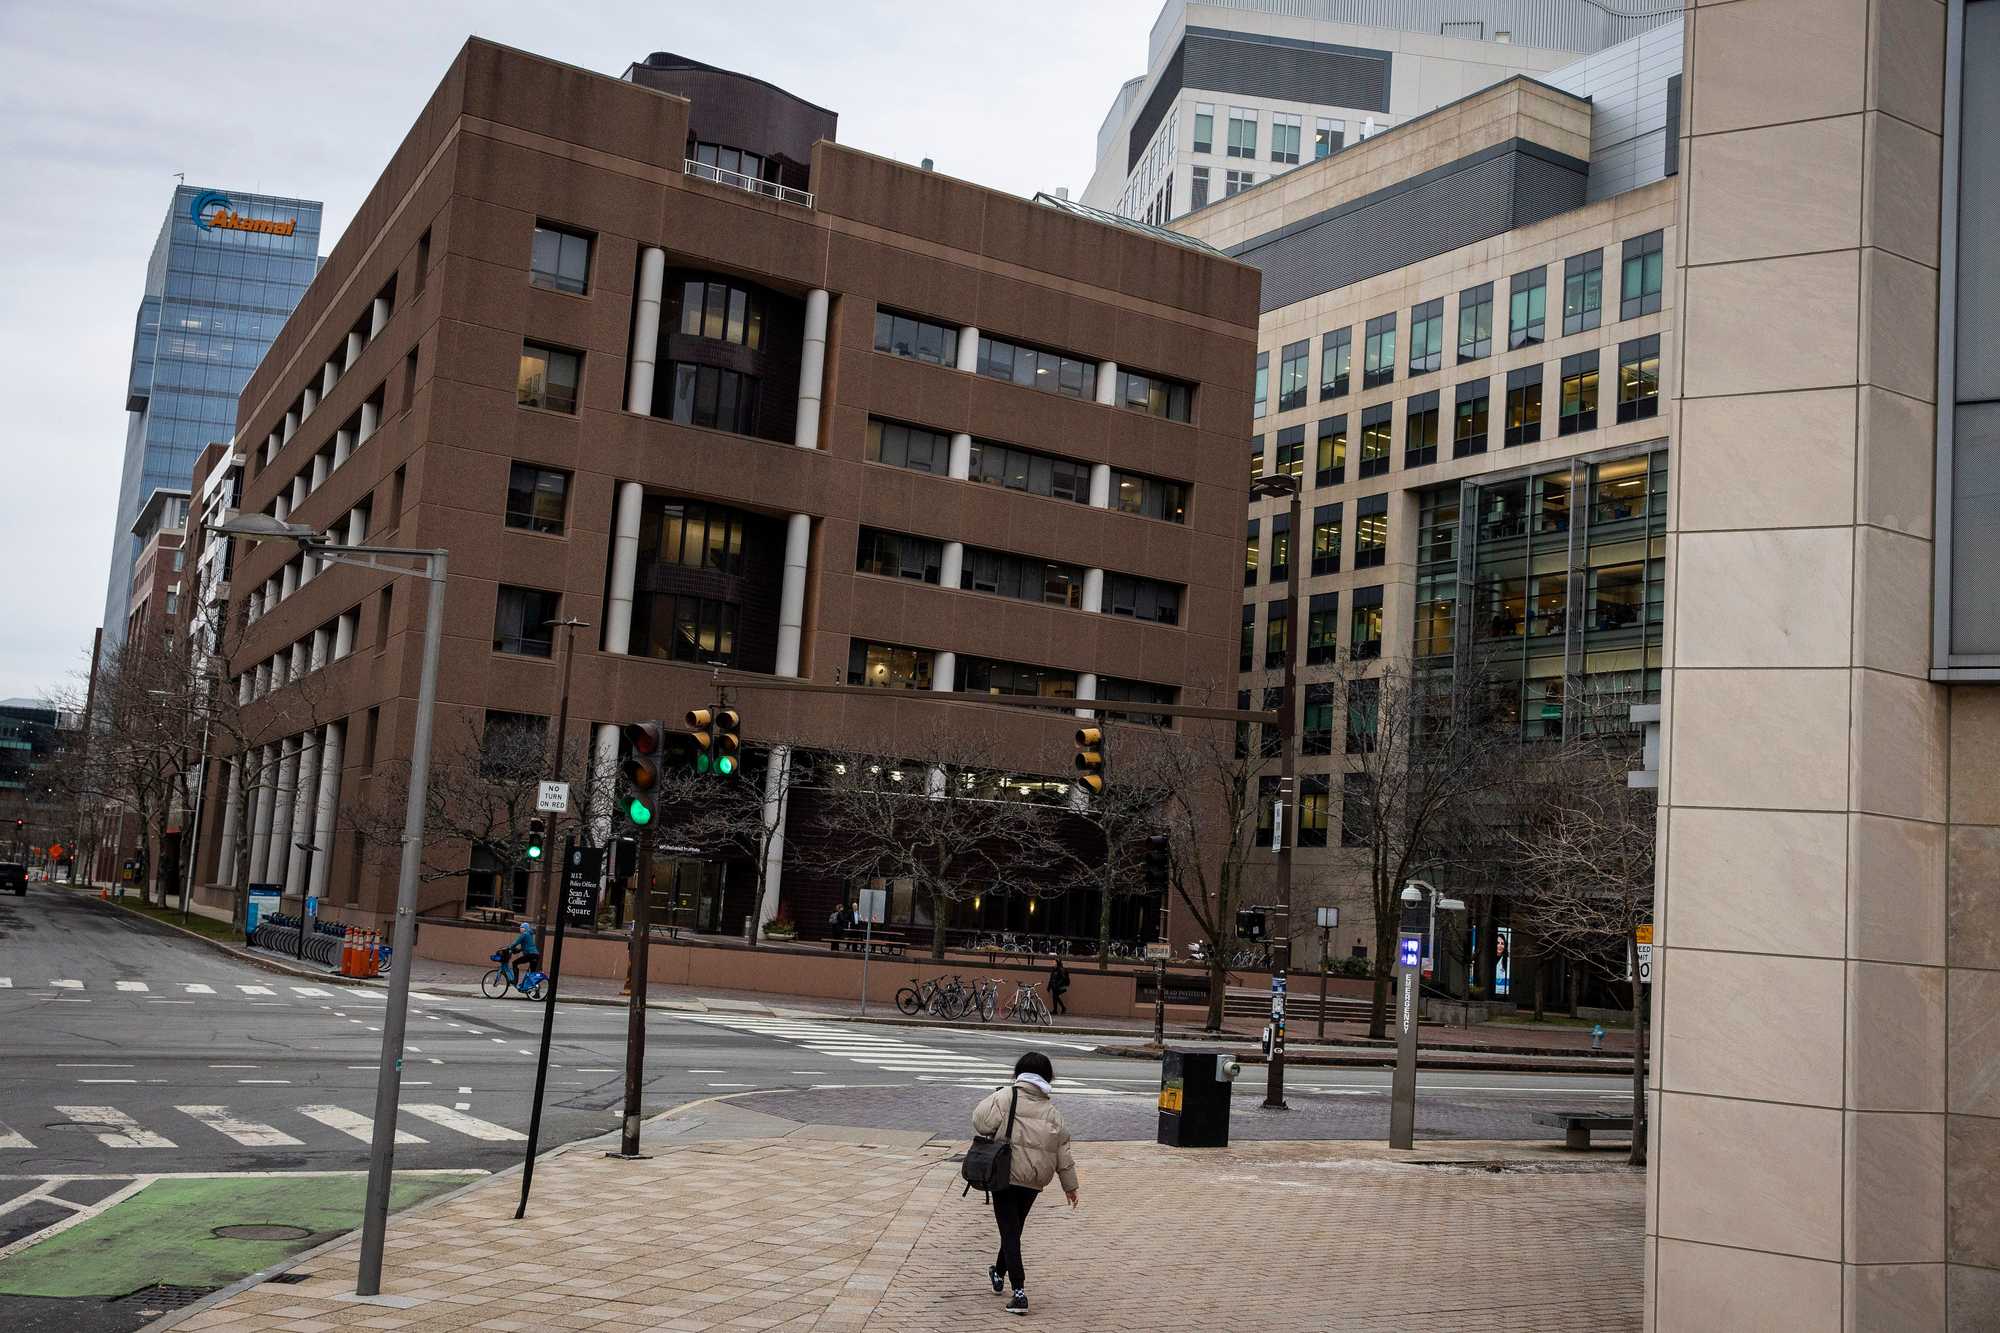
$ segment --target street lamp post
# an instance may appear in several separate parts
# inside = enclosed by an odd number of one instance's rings
[[[1287,536],[1286,632],[1280,702],[1280,807],[1273,824],[1279,909],[1284,922],[1273,961],[1272,1041],[1267,1073],[1266,1109],[1284,1109],[1286,987],[1291,951],[1292,925],[1290,918],[1295,816],[1298,801],[1296,789],[1297,673],[1299,561],[1302,526],[1302,487],[1299,477],[1283,472],[1254,478],[1248,490],[1253,497],[1289,497],[1289,529]]]
[[[430,583],[393,930],[393,963],[384,1019],[356,1295],[379,1295],[392,1175],[424,829],[438,662],[440,656],[448,553],[442,549],[338,544],[304,525],[289,524],[262,513],[240,514],[208,530],[230,538],[295,541],[302,551],[326,563],[347,564],[400,576],[421,576]],[[417,564],[384,564],[384,558]]]

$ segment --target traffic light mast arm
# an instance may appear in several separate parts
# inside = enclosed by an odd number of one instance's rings
[[[1053,710],[1073,714],[1080,708],[1126,713],[1274,724],[1282,719],[1279,710],[1255,710],[1132,701],[1079,700],[1074,698],[998,695],[972,691],[896,691],[899,702],[968,704]],[[881,700],[885,692],[878,687],[815,683],[795,679],[727,674],[726,683],[733,689],[770,690],[849,695]]]

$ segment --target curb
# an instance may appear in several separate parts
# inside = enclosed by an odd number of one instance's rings
[[[103,902],[121,913],[180,936],[196,941],[226,956],[271,972],[340,985],[354,985],[354,979],[323,971],[296,966],[274,956],[255,952],[245,947],[238,947],[124,906],[115,899],[103,900],[92,894],[76,892],[78,898],[87,902]]]
[[[1435,1072],[1631,1075],[1631,1062],[1590,1064],[1556,1063],[1513,1057],[1487,1061],[1453,1060],[1436,1061],[1424,1059],[1426,1050],[1435,1051],[1441,1048],[1419,1046],[1418,1068]],[[1287,1049],[1286,1065],[1352,1068],[1393,1068],[1396,1063],[1395,1052],[1325,1054],[1299,1053]],[[1148,1045],[1098,1049],[1096,1054],[1124,1058],[1154,1060],[1162,1053]],[[1254,1057],[1238,1057],[1242,1065],[1262,1067],[1268,1064],[1260,1052]]]

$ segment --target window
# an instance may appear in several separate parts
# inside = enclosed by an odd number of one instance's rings
[[[649,497],[642,508],[639,537],[639,555],[644,560],[728,575],[740,575],[744,569],[745,515],[724,506]]]
[[[1338,592],[1315,593],[1310,597],[1308,609],[1309,614],[1306,643],[1306,661],[1308,665],[1330,664],[1336,660],[1338,648]]]
[[[1255,364],[1252,412],[1253,419],[1261,419],[1266,415],[1269,389],[1269,369],[1270,355],[1268,351],[1258,353]]]
[[[580,358],[576,353],[529,342],[523,344],[517,384],[517,402],[522,406],[573,414],[576,410]]]
[[[976,371],[981,375],[1089,401],[1095,399],[1097,362],[1027,345],[983,336],[979,339]]]
[[[1226,156],[1234,158],[1252,158],[1256,157],[1258,123],[1256,110],[1230,107],[1228,113]]]
[[[1244,587],[1254,586],[1258,580],[1260,541],[1260,520],[1252,517],[1248,522],[1246,536]]]
[[[1373,388],[1392,382],[1396,355],[1396,317],[1393,313],[1367,320],[1364,362],[1363,389]]]
[[[962,589],[1075,609],[1081,608],[1084,571],[1080,566],[995,550],[968,547],[964,550],[960,585]]]
[[[876,351],[950,367],[956,367],[958,329],[917,317],[877,308],[874,347]]]
[[[764,301],[760,293],[727,281],[691,277],[669,284],[667,326],[681,335],[740,345],[753,349],[761,349],[765,315]],[[877,328],[879,346],[884,315],[878,311]],[[921,328],[935,329],[939,326],[926,325]]]
[[[1561,365],[1559,436],[1566,436],[1595,428],[1597,424],[1599,349],[1592,350],[1564,357]]]
[[[866,460],[941,476],[949,474],[950,437],[945,434],[874,418],[868,421],[865,455]]]
[[[1319,423],[1315,462],[1315,485],[1322,486],[1337,484],[1343,481],[1348,444],[1346,415],[1321,419]]]
[[[1051,498],[1085,504],[1089,502],[1089,464],[974,439],[971,445],[968,479]],[[949,440],[940,434],[933,436],[948,450]],[[947,470],[941,460],[933,470],[941,474]]]
[[[1305,427],[1301,425],[1281,429],[1276,434],[1276,472],[1296,478],[1302,477],[1304,469],[1304,449]]]
[[[1303,776],[1300,780],[1296,839],[1299,847],[1323,848],[1327,846],[1330,792],[1330,776],[1323,774]]]
[[[1438,298],[1412,308],[1409,374],[1415,375],[1440,369],[1442,350],[1443,299]]]
[[[1284,600],[1272,600],[1266,606],[1265,652],[1264,669],[1277,669],[1283,666],[1289,646],[1289,625]]]
[[[1264,471],[1265,452],[1264,437],[1260,435],[1251,437],[1249,453],[1249,480],[1253,482],[1263,475]]]
[[[1302,117],[1294,113],[1272,113],[1271,161],[1296,165],[1300,160]]]
[[[934,654],[929,650],[854,640],[850,647],[847,684],[881,688],[926,690],[931,688]]]
[[[1461,291],[1459,299],[1459,341],[1457,359],[1461,363],[1484,358],[1492,353],[1492,311],[1493,285],[1489,282]]]
[[[1281,512],[1271,516],[1271,556],[1269,577],[1273,583],[1281,582],[1288,578],[1291,550],[1290,513]]]
[[[1304,686],[1304,712],[1299,753],[1305,755],[1327,755],[1332,753],[1333,706],[1331,686],[1324,683],[1311,683]],[[1316,660],[1313,656],[1315,649],[1309,634],[1307,653],[1309,661]]]
[[[1190,169],[1191,192],[1190,207],[1197,210],[1204,207],[1209,203],[1210,193],[1210,180],[1209,169],[1205,166],[1195,166]]]
[[[1213,152],[1213,134],[1214,108],[1212,104],[1196,104],[1195,111],[1192,150],[1196,152]]]
[[[1324,158],[1341,149],[1344,145],[1344,123],[1341,119],[1316,118],[1314,145],[1314,160]]]
[[[1663,279],[1663,232],[1655,232],[1623,243],[1623,271],[1621,285],[1621,320],[1657,312],[1660,308]]]
[[[1354,563],[1356,569],[1382,566],[1386,559],[1386,544],[1388,533],[1387,494],[1380,494],[1360,498],[1356,505],[1356,537]]]
[[[1351,361],[1351,327],[1329,332],[1323,336],[1320,391],[1321,401],[1348,393]]]
[[[1348,754],[1372,752],[1376,748],[1379,730],[1380,679],[1369,678],[1348,680],[1346,707],[1347,715],[1345,749]]]
[[[696,141],[691,156],[700,164],[753,179],[764,179],[765,159],[759,154],[719,144]]]
[[[1241,633],[1239,651],[1239,671],[1247,672],[1255,667],[1255,604],[1247,603],[1242,606]],[[1240,697],[1239,709],[1248,708],[1247,692]],[[1241,730],[1248,724],[1239,724],[1239,742],[1241,745]]]
[[[534,285],[581,295],[587,291],[589,261],[592,242],[591,237],[539,221],[534,230],[531,249],[530,281]]]
[[[1099,679],[1096,698],[1104,702],[1116,702],[1174,704],[1179,700],[1179,688],[1158,683],[1105,676]],[[1114,720],[1142,723],[1162,727],[1172,727],[1171,716],[1137,711],[1105,709],[1101,716]]]
[[[1358,467],[1358,476],[1364,479],[1389,472],[1391,446],[1391,423],[1393,408],[1391,404],[1383,403],[1362,410],[1361,420]]]
[[[1121,573],[1106,572],[1103,596],[1104,612],[1162,624],[1177,624],[1181,590],[1178,585]]]
[[[1489,380],[1483,377],[1477,380],[1459,384],[1456,389],[1455,416],[1452,457],[1461,458],[1486,453],[1489,422]]]
[[[856,562],[856,571],[892,578],[901,578],[932,584],[939,584],[943,545],[941,541],[864,527],[859,532]]]
[[[511,465],[505,517],[506,526],[554,535],[562,535],[564,528],[568,473],[517,462]]]
[[[1185,382],[1121,369],[1115,378],[1116,404],[1124,408],[1175,421],[1189,421],[1192,386]]]
[[[687,662],[732,664],[736,661],[738,606],[719,599],[661,593],[634,596],[632,634],[635,654]]]
[[[1225,171],[1225,186],[1224,197],[1231,197],[1251,187],[1255,182],[1254,172],[1230,169]]]
[[[1402,464],[1406,469],[1435,463],[1439,423],[1439,392],[1432,391],[1412,397],[1407,401],[1405,450]]]
[[[1183,483],[1148,477],[1141,474],[1114,470],[1110,476],[1115,507],[1123,512],[1180,524],[1186,521],[1187,488]]]
[[[1312,551],[1310,571],[1315,576],[1338,572],[1340,568],[1340,552],[1342,533],[1342,504],[1335,503],[1316,506],[1313,517]]]
[[[1280,368],[1278,410],[1282,412],[1296,409],[1305,406],[1309,373],[1310,340],[1300,340],[1286,345],[1282,350]]]
[[[1053,698],[1075,698],[1076,673],[1062,669],[960,656],[958,660],[955,684],[959,690],[985,692],[994,694],[1031,695]]]
[[[1563,334],[1568,335],[1600,327],[1602,296],[1602,250],[1594,250],[1586,254],[1569,258],[1565,262]]]
[[[1542,392],[1542,366],[1538,364],[1508,371],[1504,447],[1510,447],[1538,441],[1541,436]]]
[[[1351,600],[1350,631],[1349,637],[1350,655],[1355,659],[1379,658],[1383,631],[1382,586],[1377,586],[1353,589]]]
[[[1343,777],[1341,840],[1342,847],[1362,847],[1370,845],[1374,830],[1374,781],[1372,775],[1364,773],[1348,773]]]
[[[498,592],[493,648],[498,652],[547,658],[551,655],[551,636],[550,623],[558,618],[559,594],[550,591],[501,585]]]
[[[1513,276],[1510,283],[1509,349],[1517,348],[1543,342],[1545,335],[1546,288],[1546,267]]]
[[[668,380],[672,395],[667,415],[673,422],[750,435],[755,422],[760,385],[755,377],[721,367],[683,363],[668,363]]]
[[[1657,417],[1659,402],[1659,334],[1624,342],[1620,344],[1617,419],[1619,423]]]

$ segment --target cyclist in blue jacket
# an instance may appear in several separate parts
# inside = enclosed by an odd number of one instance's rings
[[[509,966],[514,972],[515,985],[520,985],[529,974],[540,970],[540,951],[535,936],[533,923],[523,921],[519,933],[509,946],[506,954]]]

